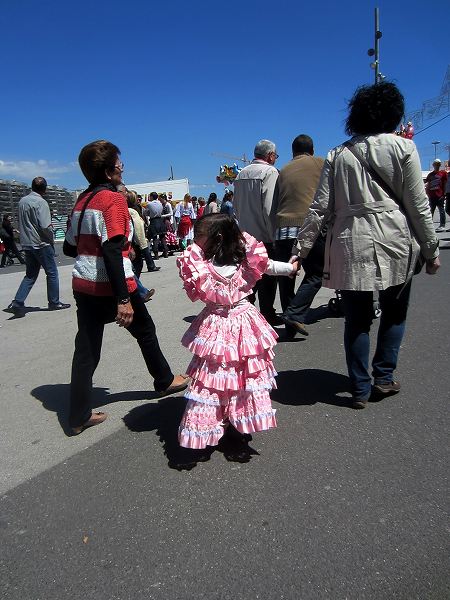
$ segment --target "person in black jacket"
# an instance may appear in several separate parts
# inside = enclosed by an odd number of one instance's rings
[[[13,229],[11,216],[8,214],[4,214],[1,226],[0,233],[0,237],[3,241],[5,248],[5,250],[2,256],[0,267],[4,267],[8,253],[8,252],[13,254],[19,260],[22,265],[26,262],[21,255],[16,245],[14,238],[14,234],[19,232]]]

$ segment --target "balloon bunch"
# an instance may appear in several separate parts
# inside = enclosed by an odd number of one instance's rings
[[[232,184],[239,174],[240,169],[235,162],[234,164],[230,166],[225,164],[225,165],[220,166],[220,172],[216,179],[217,183],[222,183],[227,186]]]

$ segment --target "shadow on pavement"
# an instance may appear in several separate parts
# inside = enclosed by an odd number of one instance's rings
[[[69,413],[69,402],[70,384],[49,384],[35,388],[30,392],[33,397],[40,401],[45,409],[56,413],[61,427],[66,435],[70,436],[71,432],[68,421]],[[110,394],[108,388],[98,387],[94,387],[92,391],[91,402],[92,410],[115,402],[149,400],[155,399],[159,397],[157,392],[147,390],[131,391],[126,391],[114,394]]]
[[[306,369],[296,371],[283,371],[279,372],[276,380],[278,389],[272,391],[272,399],[281,404],[298,406],[305,405],[313,405],[319,402],[345,408],[351,408],[351,398],[338,395],[350,392],[349,380],[347,376],[332,372],[319,369]]]
[[[258,455],[258,452],[248,445],[248,440],[244,442],[225,435],[216,447],[210,447],[200,450],[196,450],[180,447],[178,440],[178,430],[186,405],[185,397],[171,397],[160,400],[157,404],[148,404],[133,408],[123,419],[127,427],[134,432],[155,431],[163,445],[164,453],[168,460],[168,467],[180,471],[190,470],[196,467],[198,462],[207,462],[215,451],[222,453],[227,460],[231,462],[248,463],[253,455]]]
[[[38,312],[54,312],[49,309],[50,308],[46,308],[27,306],[19,313],[21,314],[15,314],[11,313],[11,311],[7,309],[3,309],[3,312],[10,314],[11,314],[11,316],[8,320],[8,321],[15,320],[21,318],[23,318],[27,313]]]
[[[191,315],[183,318],[183,322],[184,321],[188,323],[192,323],[195,319],[198,316],[196,315]]]
[[[334,312],[330,311],[328,304],[325,304],[312,309],[309,309],[305,319],[305,324],[313,324],[318,322],[324,319],[333,318],[342,318],[343,314],[339,312]]]

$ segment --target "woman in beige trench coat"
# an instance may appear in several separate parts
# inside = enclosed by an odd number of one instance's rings
[[[372,393],[381,396],[397,393],[401,386],[393,377],[404,332],[412,277],[419,254],[425,259],[427,274],[434,274],[440,266],[438,244],[422,179],[419,157],[414,143],[393,133],[404,115],[404,98],[396,86],[386,82],[358,89],[349,103],[346,131],[352,139],[328,152],[314,201],[298,236],[297,248],[300,260],[307,255],[323,226],[328,224],[328,232],[324,273],[324,286],[342,291],[345,320],[344,342],[354,408],[364,408]],[[372,364],[372,378],[369,372],[369,334],[373,316],[373,292],[378,292],[382,311],[376,349]],[[375,180],[369,169],[376,171]]]

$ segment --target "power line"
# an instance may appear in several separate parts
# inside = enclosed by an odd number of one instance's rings
[[[438,123],[442,121],[450,116],[450,113],[433,123],[419,131],[415,133],[415,136],[432,127]]]

